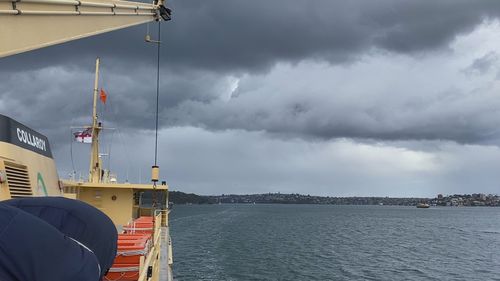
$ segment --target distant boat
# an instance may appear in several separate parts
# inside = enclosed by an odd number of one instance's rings
[[[418,208],[428,208],[431,206],[427,203],[419,203],[415,206]]]

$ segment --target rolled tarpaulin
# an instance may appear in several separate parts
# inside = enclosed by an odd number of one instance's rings
[[[117,231],[115,226],[109,217],[101,211],[94,207],[81,201],[59,197],[31,197],[6,200],[3,203],[20,209],[37,217],[51,225],[57,229],[63,234],[75,240],[89,248],[95,255],[99,261],[100,266],[102,270],[101,278],[111,266],[116,255],[117,247]]]
[[[0,280],[5,281],[90,281],[99,281],[101,274],[97,258],[94,254],[77,243],[43,220],[19,209],[0,202]]]

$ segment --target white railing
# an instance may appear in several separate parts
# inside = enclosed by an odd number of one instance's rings
[[[153,241],[153,245],[147,256],[143,256],[140,260],[138,281],[160,281],[160,271],[167,276],[162,276],[162,281],[164,280],[173,281],[172,266],[173,260],[171,246],[172,245],[168,227],[168,214],[169,210],[155,210],[154,215],[154,226],[152,239]],[[167,262],[162,262],[162,249],[165,250],[162,245],[166,247],[166,252]],[[166,240],[166,244],[162,244],[162,240]]]

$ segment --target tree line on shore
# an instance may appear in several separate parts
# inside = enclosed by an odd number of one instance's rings
[[[452,195],[444,196],[440,194],[435,198],[406,198],[384,197],[344,197],[316,196],[297,194],[270,193],[241,195],[233,194],[212,195],[208,196],[191,193],[186,193],[178,191],[171,191],[169,194],[169,202],[176,204],[220,204],[224,203],[257,204],[318,204],[341,205],[386,205],[409,206],[414,206],[420,203],[427,203],[431,205],[444,206],[500,206],[500,197],[496,195],[474,194]]]

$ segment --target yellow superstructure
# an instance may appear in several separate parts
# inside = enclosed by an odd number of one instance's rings
[[[18,122],[6,116],[0,115],[0,200],[4,200],[28,196],[60,196],[62,192],[54,160],[52,158],[48,141],[46,137]]]

